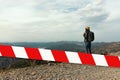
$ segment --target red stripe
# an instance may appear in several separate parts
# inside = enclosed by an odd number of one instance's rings
[[[69,62],[67,57],[65,53],[65,51],[59,50],[51,50],[54,57],[55,61],[62,62]]]
[[[8,46],[0,45],[0,51],[2,55],[2,56],[7,57],[15,57],[15,55],[11,46]]]
[[[105,57],[109,66],[112,67],[120,67],[120,61],[118,57],[117,56],[113,56],[107,55]]]
[[[42,60],[42,58],[38,49],[39,48],[25,48],[26,51],[29,58],[30,59]]]
[[[90,54],[83,53],[79,52],[78,54],[81,60],[82,64],[84,64],[95,65],[95,63],[92,55]]]

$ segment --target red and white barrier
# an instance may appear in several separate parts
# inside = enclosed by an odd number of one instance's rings
[[[74,63],[81,64],[85,64],[99,66],[117,67],[120,68],[120,57],[118,56],[105,55],[93,54],[88,54],[81,52],[71,52],[69,51],[55,50],[42,49],[38,48],[30,48],[24,47],[10,46],[0,45],[0,56],[6,57],[21,58],[27,59],[40,60],[54,61],[61,62]]]

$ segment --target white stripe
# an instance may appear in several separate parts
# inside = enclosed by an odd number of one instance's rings
[[[12,46],[14,52],[16,57],[21,58],[28,58],[27,54],[24,47],[18,47]]]
[[[1,52],[0,51],[0,56],[2,56]]]
[[[119,59],[120,61],[120,57],[118,57]]]
[[[96,65],[103,66],[108,66],[108,64],[107,63],[104,55],[92,54],[93,57],[96,64]]]
[[[51,50],[43,49],[39,49],[42,59],[45,60],[55,61],[52,53]]]
[[[81,64],[81,61],[77,52],[73,52],[65,51],[67,57],[70,63],[77,63]]]

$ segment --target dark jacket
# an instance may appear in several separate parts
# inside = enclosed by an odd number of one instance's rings
[[[84,41],[86,41],[90,42],[94,40],[94,33],[90,31],[84,31],[86,32],[82,35],[84,36]]]

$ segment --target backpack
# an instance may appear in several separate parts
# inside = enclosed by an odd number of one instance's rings
[[[94,32],[90,32],[89,35],[89,41],[94,41]]]

